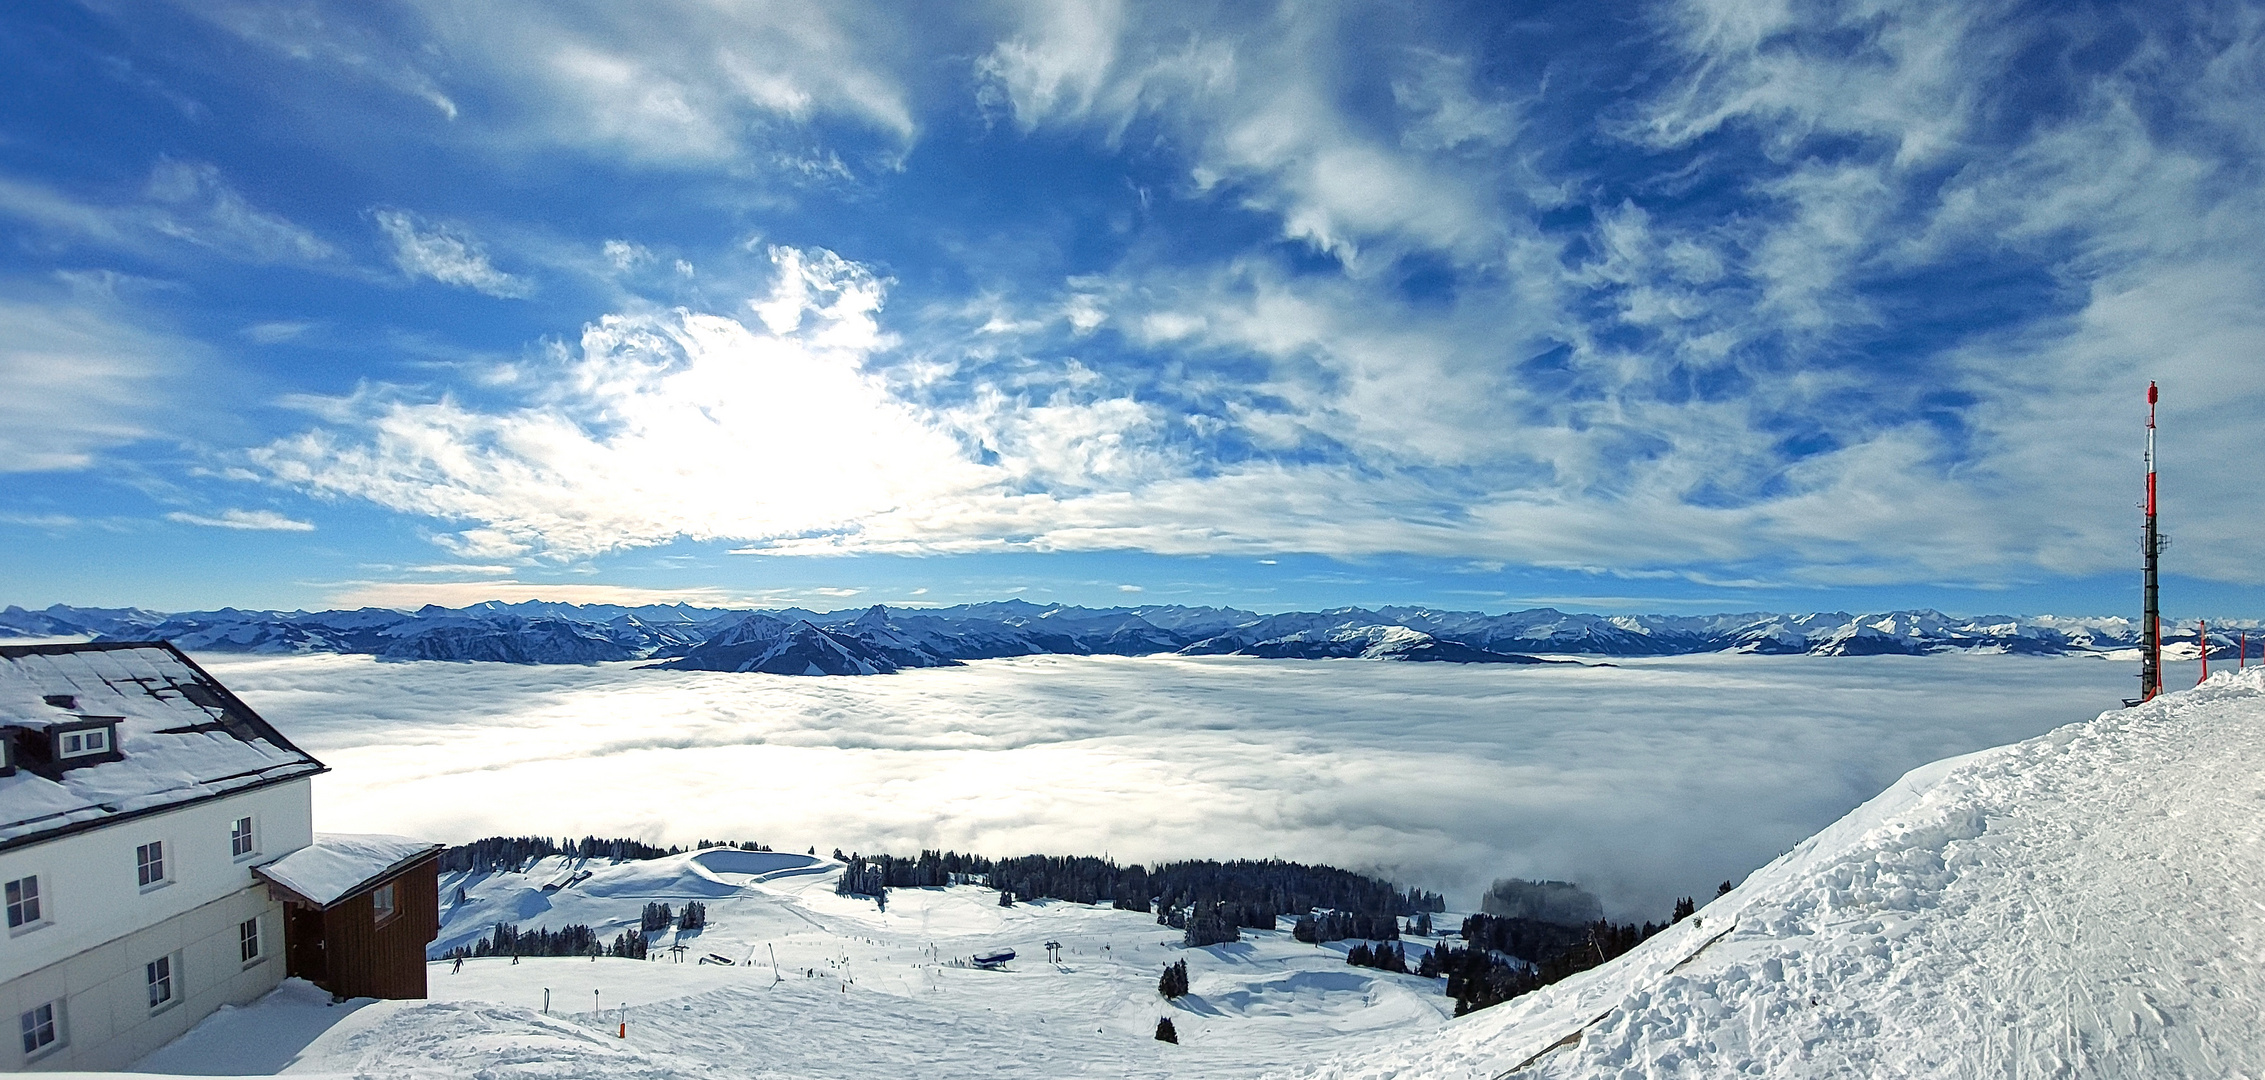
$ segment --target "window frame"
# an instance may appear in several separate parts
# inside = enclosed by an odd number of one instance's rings
[[[176,952],[163,955],[145,964],[145,983],[151,998],[148,1008],[152,1014],[163,1011],[178,1004],[183,999],[179,958],[180,954]],[[156,997],[161,988],[165,996],[161,998]]]
[[[166,841],[161,838],[136,846],[137,880],[139,889],[146,893],[171,883],[172,877],[166,861]]]
[[[21,1060],[28,1062],[43,1058],[67,1044],[67,1032],[65,1024],[63,999],[58,998],[41,1002],[19,1015],[20,1034],[32,1044],[24,1048]],[[38,1041],[35,1035],[44,1028],[45,1041]],[[47,1014],[43,1020],[38,1017],[43,1010]]]
[[[52,923],[51,904],[40,888],[40,874],[31,873],[19,878],[5,882],[0,897],[5,902],[8,933],[12,936],[27,933]],[[28,889],[23,888],[28,881]]]
[[[390,881],[373,889],[370,895],[373,924],[381,926],[391,921],[399,915],[398,894],[396,890],[397,881]],[[379,903],[382,896],[385,903]]]
[[[51,767],[60,770],[100,764],[123,759],[118,731],[122,717],[81,716],[77,719],[46,725],[46,751]],[[102,744],[99,748],[86,745],[87,737],[98,733]],[[80,743],[76,750],[65,749],[74,738]]]
[[[247,813],[230,821],[230,850],[232,859],[239,861],[257,857],[258,853],[258,826],[256,815]],[[243,826],[243,831],[238,834],[236,826]]]
[[[268,957],[264,951],[259,917],[255,916],[239,924],[239,945],[241,962],[244,968],[249,968],[265,961]]]

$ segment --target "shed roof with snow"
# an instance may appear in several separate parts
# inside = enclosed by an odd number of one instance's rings
[[[170,643],[0,645],[0,851],[323,772],[327,768],[290,741]]]
[[[387,834],[316,834],[313,843],[273,862],[254,868],[254,873],[304,903],[317,908],[327,908],[368,886],[394,875],[414,863],[443,849],[440,844]]]

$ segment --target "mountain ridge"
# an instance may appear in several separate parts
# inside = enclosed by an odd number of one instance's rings
[[[768,671],[781,674],[873,674],[1027,655],[1232,655],[1281,658],[1507,663],[1537,663],[1537,655],[1629,657],[1724,652],[1776,655],[1920,655],[1948,651],[1988,651],[2032,655],[2093,654],[2137,648],[2135,621],[2119,617],[2005,616],[1954,617],[1935,611],[1604,615],[1537,608],[1498,614],[1407,606],[1263,614],[1234,608],[1157,605],[1093,608],[1012,600],[932,608],[765,609],[490,602],[455,608],[270,611],[235,609],[168,613],[139,608],[0,609],[0,639],[38,637],[171,641],[188,650],[277,654],[341,652],[386,658],[545,664],[646,660],[668,669]],[[793,631],[765,632],[767,645],[751,654],[748,635],[773,623]],[[2234,638],[2212,633],[2212,655],[2232,656]],[[788,636],[796,638],[792,653],[762,658]]]

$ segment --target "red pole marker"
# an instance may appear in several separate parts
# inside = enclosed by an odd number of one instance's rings
[[[2201,673],[2197,686],[2209,678],[2208,664],[2208,650],[2206,634],[2206,620],[2198,620],[2198,642],[2201,652]]]

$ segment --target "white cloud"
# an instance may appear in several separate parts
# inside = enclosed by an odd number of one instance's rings
[[[411,610],[432,604],[456,608],[489,601],[512,603],[534,600],[563,603],[635,606],[678,603],[716,607],[747,607],[776,602],[716,588],[661,589],[596,583],[558,583],[522,582],[505,576],[481,580],[406,582],[368,581],[341,584],[328,594],[327,603],[336,608],[378,607]],[[442,569],[437,567],[411,567],[411,572]],[[465,567],[459,572],[478,572],[486,567]]]
[[[372,217],[392,245],[395,264],[405,275],[473,289],[498,298],[525,298],[533,293],[530,281],[495,269],[482,245],[458,228],[424,222],[410,212],[392,209],[372,210]]]
[[[622,240],[606,240],[602,246],[602,254],[618,272],[627,272],[654,259],[653,253],[642,245]]]
[[[240,0],[180,4],[185,11],[326,76],[367,80],[429,102],[472,143],[506,151],[563,145],[659,163],[704,165],[744,157],[766,157],[767,129],[825,118],[847,119],[908,147],[915,131],[909,93],[893,72],[909,31],[902,13],[855,2],[810,8],[668,0],[627,9],[604,3],[535,3],[489,0],[471,5],[411,1],[407,13],[345,8],[314,15]]]
[[[1508,103],[1482,100],[1472,88],[1468,60],[1427,50],[1401,50],[1371,41],[1350,43],[1340,13],[1331,7],[1284,4],[1261,16],[1190,25],[1181,12],[1151,6],[1130,17],[1119,2],[1029,5],[1019,26],[976,63],[984,99],[1010,112],[1020,128],[1091,127],[1115,142],[1138,120],[1154,119],[1185,159],[1193,192],[1220,192],[1281,219],[1283,235],[1332,253],[1356,269],[1389,263],[1396,251],[1434,250],[1468,262],[1489,262],[1526,230],[1506,209],[1500,167],[1472,148],[1498,149],[1512,141],[1517,123]],[[1344,106],[1346,86],[1376,54],[1405,69],[1393,84],[1402,107],[1398,132],[1382,131]],[[1343,60],[1349,44],[1362,60]]]
[[[51,513],[42,514],[0,513],[0,524],[28,528],[56,530],[71,528],[81,524],[81,520],[70,515]]]
[[[935,501],[983,488],[996,473],[969,463],[955,437],[898,400],[863,366],[868,356],[889,344],[875,321],[882,283],[830,253],[779,250],[780,288],[760,307],[789,334],[756,329],[725,317],[685,312],[610,316],[586,328],[577,349],[560,348],[513,380],[535,398],[511,411],[480,412],[449,398],[418,403],[376,393],[332,405],[354,421],[346,430],[318,430],[270,445],[253,455],[276,480],[312,491],[363,498],[397,510],[476,524],[455,537],[458,552],[476,558],[540,551],[567,557],[676,538],[761,539],[849,529],[879,513],[923,514]]]
[[[199,363],[204,351],[195,344],[137,326],[115,303],[95,297],[44,302],[0,298],[0,325],[8,328],[0,342],[0,472],[75,470],[93,466],[102,450],[152,438],[168,429],[189,371]]]
[[[2265,26],[2252,17],[2214,22],[2204,33],[2172,11],[2112,26],[2077,8],[2042,19],[2007,17],[1992,4],[1755,5],[1694,0],[1672,7],[1691,68],[1640,115],[1630,132],[1661,147],[1686,146],[1702,136],[1756,136],[1772,155],[1747,174],[1763,209],[1712,235],[1645,229],[1653,250],[1685,243],[1759,282],[1761,303],[1746,310],[1723,304],[1696,325],[1738,342],[1786,333],[1799,345],[1848,326],[1890,328],[1857,287],[1878,276],[1921,275],[1981,258],[2052,277],[2065,314],[2036,310],[2008,329],[1971,335],[1940,357],[1909,357],[1912,371],[1894,384],[1842,368],[1843,393],[1934,395],[1973,403],[1950,407],[1962,432],[1915,424],[1863,433],[1864,443],[1796,465],[1787,473],[1804,491],[1765,509],[1775,526],[1809,548],[1894,553],[1904,571],[2095,573],[2130,564],[2138,478],[2135,451],[2147,380],[2165,383],[2166,446],[2175,444],[2179,559],[2190,571],[2221,580],[2265,581],[2245,512],[2246,476],[2207,464],[2246,457],[2265,396],[2255,358],[2265,353],[2265,192],[2248,167],[2265,143],[2265,115],[2226,106],[2255,95]],[[2020,92],[2058,96],[2048,109],[2011,106],[2009,58],[2053,41],[2122,38],[2129,43],[2103,70],[2060,71]],[[1664,289],[1645,310],[1668,314],[1686,298]]]
[[[337,255],[328,243],[280,216],[257,209],[223,180],[217,167],[163,159],[156,165],[146,190],[149,202],[163,209],[149,217],[150,226],[164,235],[257,262],[317,264],[332,260]]]
[[[289,532],[312,531],[316,528],[312,523],[293,519],[273,511],[259,510],[227,509],[217,516],[202,515],[186,512],[173,512],[165,515],[168,520],[199,526],[251,531],[284,531]]]
[[[300,338],[318,324],[311,321],[268,321],[247,326],[238,332],[246,338],[259,344],[275,344]]]
[[[335,267],[342,264],[338,252],[318,236],[278,214],[259,209],[226,181],[214,165],[160,158],[136,198],[98,201],[29,182],[0,177],[0,212],[48,231],[139,254],[163,257],[177,253],[176,244],[185,244],[248,263]]]
[[[329,827],[457,840],[549,828],[681,843],[721,831],[792,849],[1110,854],[1123,861],[1276,856],[1380,872],[1469,901],[1494,876],[1576,879],[1598,892],[1617,917],[1662,918],[1672,901],[1755,869],[1920,764],[2088,718],[2127,687],[2128,669],[2087,659],[2004,657],[1690,657],[1575,669],[1181,658],[1045,657],[846,679],[488,664],[380,663],[366,657],[256,658],[199,658],[297,742],[336,768],[323,790]],[[664,731],[623,717],[670,717]]]

